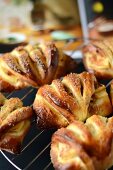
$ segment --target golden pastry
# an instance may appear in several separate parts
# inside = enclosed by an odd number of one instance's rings
[[[54,78],[58,78],[65,75],[68,72],[70,72],[75,69],[76,64],[75,61],[68,56],[66,55],[56,47],[54,43],[50,42],[51,43],[43,43],[37,46],[37,45],[31,46],[33,45],[22,46],[15,48],[12,52],[4,54],[4,55],[0,57],[0,90],[1,92],[5,91],[6,92],[14,90],[21,89],[28,86],[38,87],[46,83],[50,83]],[[67,64],[68,62],[68,66],[67,68]]]
[[[33,108],[36,114],[37,118],[37,125],[42,128],[55,128],[64,127],[75,120],[85,121],[87,118],[94,114],[105,116],[109,115],[112,111],[112,108],[109,97],[106,91],[106,87],[103,85],[98,83],[93,73],[84,72],[80,74],[72,73],[66,76],[61,80],[57,79],[52,81],[52,84],[40,87],[37,93],[33,104]]]
[[[23,107],[23,105],[22,101],[18,98],[14,98],[6,99],[0,92],[0,148],[1,150],[5,150],[12,153],[20,153],[21,149],[21,145],[23,140],[27,133],[30,127],[30,119],[33,113],[32,114],[32,110],[28,105],[27,107]]]
[[[109,79],[113,78],[113,38],[109,38],[111,39],[107,39],[100,41],[94,41],[86,45],[83,49],[83,60],[85,67],[88,71],[93,72],[96,76],[97,77],[103,79]]]
[[[92,116],[86,120],[86,124],[79,121],[76,121],[69,125],[65,128],[62,128],[58,130],[53,134],[51,144],[51,149],[50,153],[51,157],[51,160],[55,169],[58,170],[105,170],[109,168],[113,165],[113,117],[109,118],[106,118],[98,115],[94,115]]]

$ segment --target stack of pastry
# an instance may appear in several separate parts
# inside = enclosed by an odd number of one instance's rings
[[[23,105],[22,101],[18,98],[14,98],[6,99],[0,92],[0,149],[5,150],[12,153],[20,153],[21,149],[22,142],[28,131],[30,127],[30,119],[33,113],[32,114],[32,110],[28,105],[27,107],[23,107]]]
[[[113,165],[113,117],[109,118],[102,117],[104,116],[109,116],[112,111],[112,106],[111,102],[113,99],[113,83],[112,81],[110,95],[111,93],[111,101],[110,99],[108,94],[106,91],[106,87],[98,82],[93,73],[84,72],[79,74],[73,73],[66,76],[61,80],[57,79],[52,81],[52,84],[40,87],[36,95],[33,105],[34,110],[37,116],[37,125],[42,128],[60,128],[53,134],[51,144],[51,150],[50,154],[53,165],[56,170],[105,170]]]
[[[24,88],[30,86],[36,87],[36,88],[46,83],[50,83],[53,79],[58,78],[75,69],[76,65],[76,62],[68,56],[64,54],[61,50],[56,47],[54,43],[50,42],[51,43],[40,43],[42,44],[32,46],[32,45],[23,46],[19,46],[9,53],[7,53],[0,57],[0,91],[3,92],[7,92]],[[32,109],[29,107],[23,107],[23,105],[22,101],[18,98],[12,98],[8,100],[0,93],[0,104],[1,108],[0,113],[0,149],[5,150],[12,153],[19,153],[21,148],[21,144],[27,132],[30,127],[30,118],[32,115]],[[68,68],[67,66],[68,63]]]
[[[19,89],[30,86],[36,87],[36,88],[46,83],[50,83],[53,79],[58,78],[65,75],[65,74],[74,70],[76,66],[76,65],[75,61],[68,56],[64,54],[61,50],[56,47],[54,43],[50,42],[51,43],[44,43],[37,45],[31,46],[33,45],[22,46],[18,47],[11,52],[7,53],[0,57],[0,91],[4,91],[6,92]],[[68,68],[67,66],[68,63]]]
[[[107,77],[111,78],[113,76],[112,69],[112,44],[106,40],[105,41],[95,42],[86,46],[84,49],[84,62],[87,69],[94,73],[87,72],[83,72],[79,74],[71,73],[61,79],[55,79],[65,75],[68,71],[71,72],[75,67],[75,62],[70,58],[62,53],[53,43],[46,44],[41,44],[38,46],[34,46],[29,45],[22,47],[18,47],[11,52],[4,55],[0,58],[0,91],[8,91],[20,89],[29,86],[38,87],[42,85],[37,92],[33,105],[33,109],[36,114],[38,127],[43,128],[62,128],[53,134],[51,145],[51,159],[55,168],[59,170],[105,170],[113,165],[113,117],[109,118],[104,118],[112,114],[113,94],[113,81],[111,84],[111,88],[110,95],[108,95],[105,85],[99,83],[96,78],[95,75],[99,77]],[[19,153],[21,144],[30,126],[30,118],[32,115],[32,111],[30,107],[23,107],[20,99],[16,98],[6,99],[1,93],[0,102],[1,107],[0,116],[0,149],[6,150],[10,152]]]

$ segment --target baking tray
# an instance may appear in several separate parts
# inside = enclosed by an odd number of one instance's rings
[[[22,145],[22,149],[21,153],[17,155],[11,154],[7,152],[3,151],[1,151],[2,155],[16,168],[14,169],[23,170],[36,170],[34,169],[41,170],[54,170],[50,158],[50,147],[52,134],[53,134],[55,130],[51,129],[52,130],[41,130],[37,128],[35,120],[35,117],[33,117],[31,121],[31,126],[30,130],[25,138],[23,143]],[[19,97],[23,102],[24,105],[33,107],[32,106],[37,90],[37,89],[30,87],[22,90],[16,91],[13,92],[9,94],[7,93],[3,94],[8,98],[15,97]],[[83,65],[81,57],[75,57],[78,64],[77,68],[75,70],[76,73],[79,73],[85,70],[84,66]],[[71,55],[76,56],[76,49],[71,52]],[[105,82],[105,81],[101,83],[105,83],[104,84],[108,83],[107,81]],[[113,170],[113,168],[109,169],[112,170]]]

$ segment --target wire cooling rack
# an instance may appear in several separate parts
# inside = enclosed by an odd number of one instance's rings
[[[2,155],[17,169],[19,170],[36,169],[45,170],[49,169],[53,170],[49,155],[50,146],[51,136],[52,135],[54,131],[52,130],[41,130],[36,127],[35,118],[32,118],[31,122],[31,126],[30,130],[25,139],[23,145],[22,149],[20,154],[16,155],[11,154],[4,151],[1,151]],[[34,100],[37,89],[31,88],[28,88],[8,94],[6,94],[4,95],[8,98],[14,97],[18,97],[22,100],[24,105],[27,106],[27,105],[32,106],[32,104]]]
[[[20,170],[54,170],[50,158],[50,147],[52,134],[54,133],[54,130],[42,130],[38,129],[36,125],[35,118],[32,118],[31,127],[29,132],[23,142],[22,147],[21,153],[17,155],[11,154],[7,152],[3,151],[0,151],[5,158],[10,162],[15,169]],[[32,104],[34,100],[37,90],[37,89],[30,87],[22,90],[11,92],[13,93],[7,94],[8,93],[4,94],[7,98],[15,97],[19,97],[23,102],[24,106],[31,106],[32,108]],[[76,49],[72,51],[71,51],[70,55],[74,58],[78,58],[77,59],[79,65],[75,71],[75,72],[79,73],[85,70],[83,65],[81,61],[81,55],[79,55],[79,51],[78,50],[82,48],[83,44]],[[73,40],[66,42],[65,48],[66,46],[76,40]],[[74,52],[77,50],[77,53]]]
[[[38,129],[36,125],[35,118],[32,118],[31,127],[29,132],[23,142],[22,147],[21,153],[17,155],[11,154],[5,151],[0,151],[5,158],[10,162],[15,169],[20,170],[35,170],[33,169],[42,170],[52,170],[54,169],[51,162],[50,157],[50,147],[51,137],[54,131],[55,130],[42,130]],[[37,90],[31,87],[20,90],[12,92],[9,95],[8,93],[4,94],[6,97],[7,98],[16,97],[20,98],[23,102],[24,106],[32,106]],[[70,40],[65,43],[64,48],[68,46],[71,43],[75,42],[75,40]],[[76,49],[71,52],[71,55],[73,55],[76,50]],[[80,47],[81,49],[81,46]]]

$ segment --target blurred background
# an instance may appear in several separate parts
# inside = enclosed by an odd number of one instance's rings
[[[0,3],[0,25],[6,26],[9,27],[21,27],[37,25],[42,25],[46,28],[50,28],[59,26],[64,25],[69,25],[78,24],[80,21],[78,7],[77,0],[66,0],[68,1],[62,0],[13,0],[1,0]],[[111,0],[105,1],[107,0],[85,0],[84,3],[86,8],[87,18],[89,23],[97,17],[102,16],[107,18],[108,19],[112,19],[113,17],[112,7],[113,5],[113,1]]]
[[[22,27],[26,27],[31,26],[31,27],[35,26],[40,28],[43,26],[45,28],[51,28],[63,25],[69,25],[78,24],[79,22],[78,12],[77,5],[77,1],[75,0],[66,0],[68,1],[62,0],[56,0],[58,1],[52,0],[1,0],[0,7],[0,24],[6,27],[18,27],[18,28]]]
[[[56,0],[0,0],[0,39],[2,39],[0,42],[2,42],[4,37],[10,33],[20,33],[25,35],[25,41],[28,43],[34,43],[43,40],[57,40],[55,41],[61,40],[57,45],[62,46],[63,39],[64,40],[83,37],[81,38],[103,38],[107,36],[113,36],[113,11],[112,13],[113,1],[111,0]],[[79,45],[84,41],[80,41],[78,38],[74,47]]]

